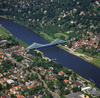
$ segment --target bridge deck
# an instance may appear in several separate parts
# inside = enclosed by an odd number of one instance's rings
[[[35,42],[28,47],[27,46],[26,50],[31,49],[33,49],[45,47],[55,45],[67,42],[72,41],[72,40],[65,41],[57,38],[57,39],[50,43],[46,44],[40,44]]]

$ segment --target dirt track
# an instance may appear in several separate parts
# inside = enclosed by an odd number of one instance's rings
[[[66,49],[70,50],[68,52],[79,57],[81,57],[82,56],[85,60],[90,61],[94,60],[93,59],[92,57],[87,56],[87,55],[76,52],[73,52],[76,50],[68,48]]]

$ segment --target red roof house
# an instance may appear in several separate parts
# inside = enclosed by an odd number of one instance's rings
[[[59,75],[63,75],[64,73],[65,72],[61,71],[57,74]]]

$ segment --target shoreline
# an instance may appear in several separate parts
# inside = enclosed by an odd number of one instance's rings
[[[39,34],[35,31],[31,29],[31,28],[24,24],[24,22],[17,21],[10,18],[5,18],[7,17],[0,16],[0,18],[3,18],[7,20],[12,20],[13,22],[25,27],[37,34],[47,40],[48,39],[44,38],[41,34]],[[1,26],[2,26],[2,25],[1,24]]]
[[[90,63],[99,68],[100,68],[100,66],[95,64],[93,63],[95,62],[92,62],[94,58],[81,53],[76,52],[78,53],[75,52],[71,52],[71,49],[65,47],[60,44],[61,45],[58,45],[56,46],[63,50],[71,54],[73,54],[73,55],[78,57]],[[31,30],[35,33],[47,40],[50,41],[48,42],[55,40],[53,38],[48,35],[49,38],[45,37],[45,35],[43,35],[45,33],[43,32],[41,33],[44,33],[42,34],[38,34],[37,32],[33,30],[29,27],[23,23],[19,21],[14,20],[10,18],[7,18],[3,16],[0,16],[2,18],[9,20],[9,19],[16,23],[17,23]],[[38,31],[40,32],[42,31],[40,31]],[[50,39],[52,40],[49,40]]]
[[[75,52],[75,49],[68,48],[68,47],[63,46],[61,47],[68,49],[65,51],[69,50],[67,51],[72,54],[83,59],[84,60],[89,62],[93,60],[93,58],[81,53]],[[83,57],[84,58],[82,58],[82,57]]]

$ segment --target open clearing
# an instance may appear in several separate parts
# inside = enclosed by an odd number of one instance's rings
[[[57,33],[53,35],[56,36],[54,37],[60,38],[61,35],[65,37],[67,39],[70,37],[66,34],[61,33]]]

